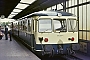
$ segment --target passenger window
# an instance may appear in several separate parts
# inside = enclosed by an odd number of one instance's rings
[[[31,20],[33,19],[29,18],[27,23],[28,23],[27,27],[28,26],[27,30],[29,31],[27,32],[31,32]]]
[[[26,31],[26,28],[25,23],[27,22],[23,21],[23,31]]]
[[[21,29],[20,27],[21,31],[23,28],[22,24],[23,26],[23,22],[21,20]]]
[[[32,31],[31,30],[31,20],[28,20],[28,32]]]

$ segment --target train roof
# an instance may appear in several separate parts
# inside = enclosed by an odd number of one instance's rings
[[[60,11],[40,11],[38,12],[33,13],[28,17],[35,16],[59,16],[57,15],[64,16],[76,16],[74,14],[66,12]]]

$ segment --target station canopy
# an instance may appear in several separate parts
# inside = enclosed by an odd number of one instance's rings
[[[6,18],[19,19],[20,18],[27,15],[32,13],[35,12],[44,10],[50,7],[63,2],[68,1],[66,0],[0,0],[0,17],[2,15],[6,16],[4,17]]]

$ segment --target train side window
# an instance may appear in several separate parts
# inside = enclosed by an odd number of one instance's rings
[[[23,28],[23,22],[21,20],[21,31]]]
[[[20,20],[18,25],[20,26],[18,27],[20,31],[22,28],[22,24]]]
[[[18,22],[18,28],[20,31],[20,22]]]
[[[27,31],[27,21],[24,21],[24,31]]]
[[[28,32],[32,31],[31,30],[31,20],[28,20]]]
[[[30,18],[29,17],[27,24],[28,22],[28,26],[27,31],[30,32],[31,32],[31,23],[32,19]]]
[[[23,21],[22,28],[23,31],[27,31],[27,21]]]
[[[14,29],[18,29],[18,23],[14,23]]]

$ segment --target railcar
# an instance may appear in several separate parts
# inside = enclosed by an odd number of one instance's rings
[[[20,21],[18,21],[18,25],[15,25],[18,27],[13,30],[14,32],[15,30],[15,33],[13,33],[24,40],[21,41],[23,41],[33,50],[31,51],[39,52],[43,55],[48,54],[52,56],[52,55],[57,54],[70,54],[74,53],[73,49],[72,48],[72,44],[78,43],[78,22],[77,18],[74,14],[65,12],[57,11],[41,11],[37,12],[30,14],[31,15],[26,18]],[[17,34],[16,32],[17,31]]]

